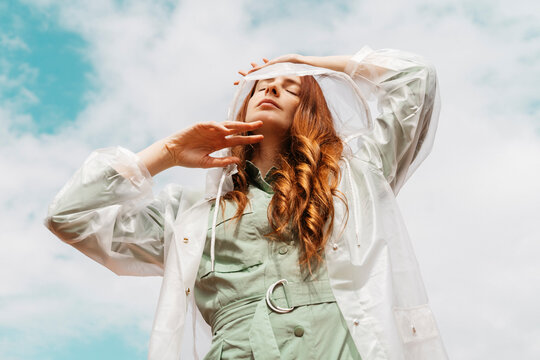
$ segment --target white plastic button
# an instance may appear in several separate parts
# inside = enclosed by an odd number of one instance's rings
[[[186,236],[185,238],[184,236],[183,241],[186,245],[187,244],[189,240]]]
[[[185,290],[186,296],[188,296],[190,292],[190,288],[188,288]]]
[[[359,324],[359,320],[357,319],[356,318],[353,322],[354,326],[358,326]]]
[[[338,246],[335,242],[332,247],[335,252],[338,248]]]

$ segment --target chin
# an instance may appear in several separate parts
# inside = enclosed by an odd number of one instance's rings
[[[278,120],[279,118],[275,115],[278,115],[269,111],[261,111],[250,116],[246,116],[246,122],[252,122],[262,120],[260,121],[266,122],[273,121],[273,122]]]
[[[265,110],[263,111],[255,111],[255,113],[247,114],[245,121],[246,123],[258,121],[262,121],[263,125],[255,131],[252,131],[253,134],[267,134],[272,133],[272,135],[276,133],[282,133],[287,132],[290,125],[290,121],[288,121],[280,114],[274,111]]]

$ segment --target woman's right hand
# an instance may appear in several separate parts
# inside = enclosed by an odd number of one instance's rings
[[[223,148],[231,147],[239,145],[256,143],[263,140],[263,135],[233,135],[235,134],[254,130],[262,125],[262,121],[248,123],[236,121],[226,121],[221,123],[215,122],[204,122],[196,124],[165,139],[165,147],[170,155],[172,163],[177,166],[200,168],[223,167],[233,163],[239,163],[240,159],[236,157],[231,157],[215,158],[208,155]]]
[[[225,121],[220,123],[212,121],[198,123],[191,126],[151,145],[137,154],[152,176],[168,168],[176,166],[199,168],[224,167],[233,163],[239,163],[240,159],[232,156],[220,158],[211,157],[210,154],[221,149],[238,145],[256,143],[263,140],[263,135],[234,135],[243,132],[251,131],[260,127],[264,123],[260,121],[248,123],[234,121]]]

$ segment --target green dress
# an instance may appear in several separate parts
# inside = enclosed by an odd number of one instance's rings
[[[216,226],[215,255],[215,271],[211,272],[210,248],[213,214],[213,207],[209,217],[207,239],[198,272],[194,290],[196,303],[204,319],[212,328],[213,338],[211,348],[204,360],[231,359],[361,359],[331,290],[324,264],[316,269],[312,275],[303,276],[298,263],[299,249],[295,241],[283,242],[270,241],[262,235],[271,231],[267,218],[267,208],[272,197],[272,168],[263,179],[259,170],[252,162],[247,161],[246,170],[249,176],[249,201],[238,223],[232,219],[237,209],[234,202],[227,201],[224,216],[219,208]],[[268,288],[282,278],[288,283],[278,283],[269,297],[271,305],[267,304],[266,295]],[[270,305],[286,309],[295,308],[291,311],[282,313],[270,309]]]

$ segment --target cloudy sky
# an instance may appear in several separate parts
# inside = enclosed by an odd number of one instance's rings
[[[540,359],[540,267],[537,260],[540,256],[540,86],[540,6],[537,1],[396,1],[265,1],[67,1],[45,0],[23,1],[0,0],[0,168],[1,246],[0,257],[0,358],[5,359],[145,359],[161,278],[120,278],[54,237],[42,224],[49,202],[94,148],[121,145],[136,152],[157,140],[198,121],[225,121],[238,70],[250,67],[248,62],[292,52],[308,55],[352,54],[365,44],[373,48],[396,48],[421,54],[434,63],[438,71],[442,103],[438,133],[432,153],[403,188],[398,198],[411,235],[433,308],[451,359]],[[204,170],[174,168],[156,176],[155,193],[172,181],[195,187],[204,180]]]

